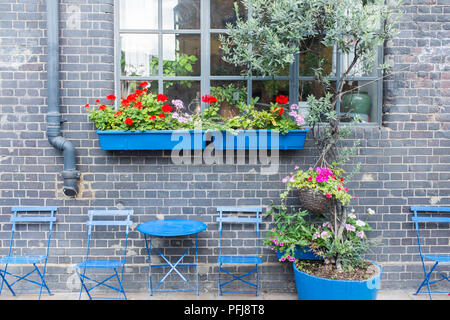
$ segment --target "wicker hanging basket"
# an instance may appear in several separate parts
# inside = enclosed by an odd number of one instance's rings
[[[316,189],[304,188],[298,190],[299,199],[303,208],[313,213],[322,213],[328,210],[331,204],[331,200],[327,198],[322,192]]]

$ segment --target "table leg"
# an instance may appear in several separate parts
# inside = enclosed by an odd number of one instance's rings
[[[151,260],[151,236],[149,236],[150,240],[147,239],[147,234],[144,234],[145,241],[148,258],[149,272],[149,295],[152,296],[152,285]],[[149,247],[149,243],[150,241],[150,245]]]
[[[195,260],[196,276],[196,280],[197,284],[196,291],[198,297],[199,295],[199,284],[198,267],[198,235],[196,232],[195,237]]]

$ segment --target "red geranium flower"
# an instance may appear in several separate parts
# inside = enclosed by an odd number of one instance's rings
[[[157,101],[164,102],[168,100],[168,97],[163,94],[158,94],[157,97]]]
[[[137,101],[139,102],[136,102],[134,106],[140,110],[141,110],[143,106],[141,101]]]
[[[165,115],[163,114],[159,114],[159,118],[162,118],[160,119],[165,118]]]
[[[88,108],[91,106],[88,104],[87,104],[83,107]]]
[[[108,107],[105,105],[101,105],[99,108],[99,110],[103,110],[102,111],[106,109]]]
[[[100,100],[98,99],[97,98],[96,103],[100,103]]]
[[[116,100],[116,96],[112,94],[110,95],[108,95],[107,98],[109,100],[114,100],[112,101]]]
[[[148,118],[151,120],[152,120],[156,119],[156,115],[153,115]]]
[[[144,93],[143,92],[142,90],[137,89],[135,92],[136,95],[140,95]]]
[[[162,107],[162,111],[166,113],[170,112],[174,109],[169,105],[167,104],[163,106]]]
[[[214,103],[218,101],[217,98],[208,94],[202,97],[202,102],[204,102],[210,104]]]
[[[117,112],[113,115],[116,117],[123,113],[123,111],[121,110]]]
[[[276,97],[276,102],[278,103],[285,104],[289,103],[289,98],[288,96],[280,95]]]
[[[284,108],[280,107],[275,107],[274,110],[276,112],[280,115],[282,115],[284,111]]]
[[[133,119],[132,119],[128,117],[128,118],[125,119],[124,123],[130,126],[133,124]]]
[[[140,83],[139,86],[140,87],[145,87],[149,85],[149,83],[145,81],[144,81]]]

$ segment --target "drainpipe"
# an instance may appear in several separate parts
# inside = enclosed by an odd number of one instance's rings
[[[59,0],[46,0],[47,17],[47,82],[48,98],[47,102],[48,106],[47,123],[47,135],[49,143],[55,148],[63,152],[64,160],[64,169],[62,176],[64,181],[63,188],[63,193],[67,196],[72,197],[76,197],[78,193],[78,181],[80,177],[80,172],[76,170],[75,149],[72,143],[61,136],[61,123],[65,121],[61,117],[59,105],[60,98],[59,63],[59,7]]]

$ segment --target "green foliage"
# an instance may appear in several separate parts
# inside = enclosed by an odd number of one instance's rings
[[[225,102],[230,105],[235,106],[240,103],[245,103],[247,100],[247,92],[245,88],[236,88],[232,82],[231,84],[220,86],[211,87],[211,95],[217,98],[219,104]]]

